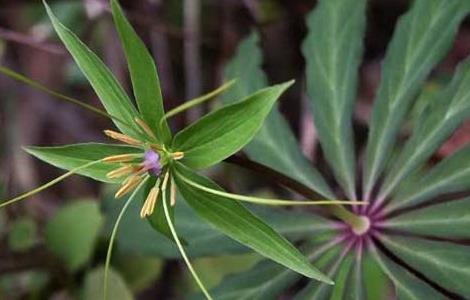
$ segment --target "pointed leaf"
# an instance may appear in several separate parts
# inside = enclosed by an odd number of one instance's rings
[[[179,132],[175,137],[172,145],[173,151],[183,151],[185,155],[182,162],[188,166],[195,168],[205,168],[217,163],[235,153],[245,146],[255,135],[259,130],[275,102],[288,87],[294,83],[291,81],[286,83],[273,86],[259,91],[240,102],[226,106],[207,115],[188,127]]]
[[[62,146],[50,147],[37,147],[33,146],[25,148],[28,153],[52,165],[62,169],[69,170],[73,169],[91,162],[96,161],[108,156],[133,153],[141,153],[143,150],[136,148],[127,146],[95,143],[85,143],[83,144],[74,144]],[[85,176],[90,177],[99,181],[113,183],[117,181],[107,178],[106,174],[116,168],[116,164],[103,163],[99,163],[79,171],[76,173]]]
[[[469,227],[470,229],[470,198],[464,198],[430,206],[410,211],[387,220],[383,225],[385,228],[392,229],[430,236],[446,238],[453,238],[468,239],[470,236]]]
[[[443,295],[439,293],[425,282],[419,279],[413,274],[389,259],[381,253],[373,246],[371,249],[373,257],[374,257],[377,263],[381,267],[385,274],[387,274],[393,282],[395,286],[398,298],[401,300],[421,300],[425,299],[442,300],[446,299]]]
[[[404,189],[400,191],[393,198],[386,210],[390,210],[405,206],[416,205],[432,198],[437,197],[446,193],[462,191],[468,190],[470,183],[470,145],[469,145],[446,158],[434,167],[423,177],[414,184],[408,186]]]
[[[175,180],[180,191],[187,203],[197,212],[199,216],[224,233],[232,238],[256,251],[262,255],[275,261],[305,276],[325,282],[332,283],[329,279],[309,263],[308,259],[303,256],[297,249],[284,238],[257,217],[251,213],[238,202],[230,199],[214,195],[194,188],[180,179],[181,175],[185,176],[198,183],[214,189],[221,189],[215,183],[204,177],[200,176],[179,164],[177,167],[177,174]]]
[[[412,267],[434,282],[452,292],[465,297],[470,294],[470,259],[470,247],[447,242],[424,240],[420,239],[391,236],[386,238],[381,239],[386,247]]]
[[[307,18],[309,33],[302,47],[303,53],[306,60],[307,88],[317,132],[323,151],[327,160],[332,167],[336,178],[350,198],[356,199],[355,182],[355,160],[352,121],[353,109],[356,97],[358,77],[358,69],[362,56],[363,45],[362,41],[365,29],[366,0],[324,0],[319,2],[318,6]]]
[[[469,11],[470,7],[470,1],[426,0],[418,0],[413,3],[412,8],[400,19],[388,49],[383,65],[382,78],[372,113],[369,137],[367,146],[364,188],[366,194],[370,192],[376,180],[382,171],[387,159],[394,147],[395,139],[402,121],[424,81],[432,69],[443,57],[451,45],[459,24]]]
[[[244,149],[250,159],[267,166],[296,180],[327,198],[334,198],[334,195],[321,175],[304,156],[292,131],[284,118],[279,111],[277,103],[275,104],[260,130],[253,139]],[[253,32],[240,43],[236,55],[226,67],[224,73],[226,79],[237,78],[236,85],[225,93],[223,99],[224,103],[232,103],[244,98],[257,90],[268,86],[268,81],[265,74],[261,69],[262,59],[262,55],[261,50],[258,45],[259,38],[257,32]]]
[[[404,147],[399,156],[393,163],[392,168],[383,185],[381,193],[382,197],[387,196],[397,185],[406,176],[415,170],[418,166],[426,161],[432,154],[470,114],[470,60],[467,60],[458,67],[454,77],[447,87],[435,96],[429,108],[426,112],[422,113],[416,124],[413,134]]]
[[[79,68],[87,78],[109,114],[119,119],[121,121],[113,120],[118,128],[124,133],[134,137],[139,137],[139,129],[134,120],[138,113],[125,92],[109,69],[105,65],[85,44],[80,41],[78,37],[60,22],[55,16],[48,5],[43,1],[50,19],[56,32],[74,59]]]
[[[127,59],[135,97],[140,112],[144,121],[148,124],[159,140],[165,143],[169,142],[171,137],[169,128],[166,120],[161,123],[163,127],[159,128],[159,123],[164,114],[163,102],[159,79],[155,63],[151,55],[142,41],[138,36],[125,16],[117,0],[112,0],[111,5],[113,18],[121,40]]]

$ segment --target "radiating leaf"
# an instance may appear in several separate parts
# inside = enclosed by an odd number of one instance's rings
[[[244,149],[250,159],[267,166],[294,179],[316,191],[325,197],[334,199],[334,195],[321,175],[304,156],[292,131],[284,118],[279,111],[276,103],[261,128],[250,143]],[[225,93],[223,99],[224,103],[233,103],[248,96],[252,93],[269,85],[265,73],[261,70],[262,58],[261,50],[258,45],[259,38],[257,33],[253,32],[239,44],[238,50],[235,56],[225,68],[224,75],[227,80],[233,78],[237,79],[236,85]]]
[[[417,234],[447,238],[457,238],[466,239],[470,238],[470,198],[455,200],[418,209],[407,212],[387,220],[384,224],[385,228],[411,232]]]
[[[464,297],[470,295],[470,260],[470,247],[447,242],[426,240],[421,239],[390,236],[381,239],[386,247],[412,267],[434,282],[448,290]]]
[[[112,0],[111,5],[113,18],[121,40],[127,59],[135,97],[138,107],[143,119],[150,127],[159,140],[169,144],[171,138],[170,133],[166,120],[161,123],[162,127],[158,127],[164,114],[164,110],[162,96],[159,79],[155,63],[151,55],[142,41],[138,36],[125,16],[117,0]]]
[[[243,244],[251,248],[262,255],[275,261],[305,276],[328,283],[332,283],[329,279],[309,263],[308,259],[303,256],[296,248],[269,226],[242,206],[239,202],[199,190],[189,185],[179,177],[182,175],[200,184],[215,189],[221,189],[215,183],[204,177],[200,176],[179,164],[177,167],[177,175],[175,178],[177,185],[182,195],[186,201],[197,213],[200,217],[225,234]]]
[[[452,44],[455,35],[459,24],[470,8],[470,1],[426,0],[418,0],[413,3],[412,8],[400,19],[386,54],[382,69],[382,78],[373,109],[367,148],[364,184],[366,194],[370,192],[376,180],[380,174],[393,148],[396,136],[400,128],[401,122],[408,111],[416,95],[428,75],[433,68],[442,58]]]
[[[85,277],[83,289],[83,300],[94,299],[103,299],[103,288],[104,268],[100,267],[89,272]],[[110,268],[108,278],[108,286],[109,292],[107,300],[133,300],[134,298],[131,292],[122,278],[119,273],[116,272]]]
[[[74,144],[62,146],[50,147],[30,147],[24,148],[28,153],[52,165],[62,169],[69,170],[73,169],[91,162],[96,161],[108,156],[130,153],[139,153],[143,151],[133,147],[118,145],[94,143],[86,143],[82,144]],[[99,181],[112,183],[117,181],[106,177],[106,174],[116,168],[116,164],[100,163],[78,171],[77,174],[87,176]]]
[[[430,105],[426,111],[422,113],[416,123],[413,134],[405,145],[398,158],[394,161],[390,173],[388,173],[380,194],[384,196],[388,195],[396,186],[399,182],[416,169],[416,167],[425,162],[432,154],[470,114],[470,60],[467,60],[459,66],[452,80],[445,89],[435,95]]]
[[[388,258],[377,250],[374,246],[371,250],[373,256],[384,272],[384,273],[388,275],[395,285],[397,295],[399,300],[421,300],[425,299],[442,300],[447,299],[442,295],[426,283],[418,278],[414,275]]]
[[[121,121],[113,120],[118,128],[123,132],[134,137],[139,137],[139,128],[133,119],[139,115],[125,92],[109,69],[105,65],[85,44],[80,41],[78,37],[60,22],[55,16],[48,5],[43,1],[50,19],[56,32],[74,59],[77,64],[92,86],[109,114],[120,119]]]
[[[195,168],[201,168],[208,167],[219,162],[240,150],[251,140],[261,127],[275,102],[288,87],[294,83],[291,81],[261,90],[248,97],[243,101],[230,105],[226,106],[207,115],[202,118],[181,131],[175,137],[172,145],[173,151],[183,151],[185,155],[182,162],[188,166]]]
[[[254,300],[275,299],[280,296],[284,290],[293,285],[301,276],[295,272],[269,260],[265,260],[255,265],[252,269],[242,273],[227,277],[222,283],[211,291],[212,295],[217,299],[230,300]],[[338,243],[331,241],[331,234],[321,234],[314,237],[304,248],[302,252],[306,254],[310,260],[315,260],[334,248],[336,248],[335,253],[339,252]],[[202,295],[199,295],[190,299],[203,299]]]
[[[104,220],[99,210],[97,203],[92,201],[77,201],[70,204],[61,209],[47,224],[45,233],[46,243],[47,247],[64,262],[66,267],[71,271],[75,271],[82,267],[91,259],[98,236],[100,230]]]
[[[303,53],[306,60],[307,88],[317,132],[326,159],[331,166],[338,181],[350,198],[356,199],[355,182],[355,161],[352,120],[353,109],[356,97],[358,77],[358,69],[362,56],[363,45],[362,41],[365,29],[366,0],[324,0],[319,2],[318,6],[307,18],[309,33],[302,47]]]
[[[334,278],[335,285],[326,285],[319,282],[311,282],[295,296],[294,300],[304,300],[313,299],[318,300],[335,299],[342,299],[343,294],[345,294],[345,286],[349,272],[350,272],[353,262],[353,257],[348,254],[347,246],[343,245],[342,246],[347,249],[333,249],[337,251],[327,253],[316,263],[329,277]]]
[[[400,191],[393,198],[387,210],[392,210],[400,207],[418,204],[430,199],[437,197],[446,193],[468,190],[470,183],[470,146],[468,146],[447,157],[429,171],[426,175],[416,182],[416,184],[407,186],[407,188]]]

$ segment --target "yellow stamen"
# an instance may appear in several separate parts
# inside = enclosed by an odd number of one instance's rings
[[[153,213],[156,201],[158,197],[160,189],[156,187],[153,187],[150,191],[146,200],[141,210],[140,215],[141,218],[146,218],[144,217],[149,216]]]
[[[116,193],[115,196],[115,198],[120,198],[125,195],[131,191],[142,181],[142,177],[140,176],[133,176],[128,179]]]
[[[173,206],[176,204],[176,186],[173,179],[171,180],[171,184],[170,201],[170,205]]]
[[[123,176],[128,175],[134,171],[135,169],[135,167],[131,165],[126,165],[124,166],[107,173],[106,176],[111,179],[119,178]]]
[[[157,139],[155,135],[147,124],[142,120],[138,118],[136,118],[134,119],[137,124],[151,137],[155,139]]]
[[[111,138],[122,142],[130,145],[134,145],[138,146],[142,144],[141,142],[133,138],[121,133],[110,130],[104,130],[105,135],[109,136]]]
[[[172,153],[172,158],[175,160],[179,160],[183,158],[184,158],[184,152],[178,152],[180,151]]]
[[[135,159],[138,156],[135,154],[121,154],[119,155],[114,155],[103,158],[102,161],[110,163],[129,162]]]

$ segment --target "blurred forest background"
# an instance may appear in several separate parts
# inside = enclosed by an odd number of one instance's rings
[[[303,91],[304,62],[299,48],[306,34],[305,17],[315,5],[315,0],[121,0],[130,20],[155,57],[160,75],[166,108],[170,109],[185,101],[215,88],[221,83],[224,66],[235,53],[238,43],[254,29],[260,32],[266,70],[272,84],[294,78],[298,81],[280,101],[281,109],[295,131],[306,155],[321,168],[321,150],[317,147],[314,128]],[[99,299],[100,281],[110,223],[115,219],[111,207],[121,204],[101,204],[111,189],[88,179],[76,176],[16,206],[0,211],[0,299]],[[56,145],[92,141],[107,141],[101,131],[112,124],[107,120],[0,75],[0,200],[32,188],[58,175],[61,171],[37,161],[21,150],[23,145]],[[39,0],[0,0],[0,63],[38,81],[52,89],[100,107],[97,97],[57,38]],[[143,299],[180,299],[196,290],[183,264],[173,258],[178,256],[173,248],[159,249],[147,232],[141,236],[139,232],[132,243],[120,242],[113,261],[115,271],[112,280],[116,299]],[[50,0],[50,4],[61,20],[100,56],[129,91],[130,87],[126,64],[106,0]],[[369,4],[367,31],[355,117],[356,133],[363,142],[367,138],[365,128],[380,75],[380,64],[397,19],[409,6],[410,0],[371,0]],[[196,267],[210,286],[216,285],[225,275],[247,269],[259,259],[256,255],[231,254],[218,257],[196,259]],[[470,53],[470,20],[466,20],[450,53],[434,72],[426,88],[431,93],[447,81],[457,63]],[[246,193],[269,193],[271,185],[256,178],[256,174],[232,167],[224,166],[214,171],[214,175],[227,186]],[[470,140],[470,122],[456,133],[433,159],[438,161]],[[173,128],[181,128],[211,109],[214,104],[208,104],[175,118],[172,124]],[[425,98],[415,106],[418,112]]]

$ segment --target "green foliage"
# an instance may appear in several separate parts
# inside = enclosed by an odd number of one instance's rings
[[[24,217],[14,221],[10,226],[8,237],[8,247],[13,251],[25,251],[31,248],[37,241],[37,229],[36,224],[33,219],[28,217]]]
[[[103,280],[104,270],[101,266],[87,273],[85,278],[82,295],[81,299],[85,300],[92,299],[102,299],[103,293]],[[116,271],[110,270],[108,279],[109,291],[109,299],[118,300],[133,300],[134,298],[131,292],[122,278]]]
[[[185,152],[185,156],[182,162],[189,167],[198,168],[205,168],[215,164],[235,153],[250,141],[260,128],[275,102],[286,89],[294,83],[291,81],[286,83],[277,85],[263,89],[253,94],[242,101],[224,107],[207,115],[188,127],[179,132],[175,137],[172,146],[176,150]]]
[[[77,201],[70,204],[61,209],[48,223],[46,227],[45,234],[46,244],[49,249],[62,260],[67,268],[71,271],[75,271],[86,265],[92,257],[97,239],[104,220],[99,210],[96,202],[84,200],[85,201]]]

